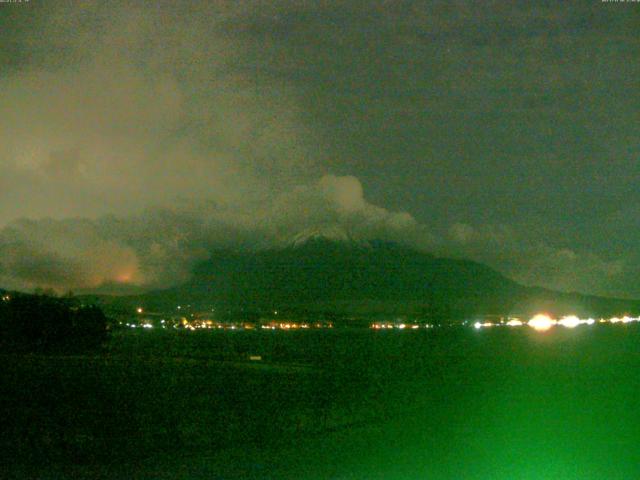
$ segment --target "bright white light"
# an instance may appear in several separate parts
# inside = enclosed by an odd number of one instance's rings
[[[613,324],[621,322],[621,319],[617,317],[614,317],[609,320],[609,322]]]
[[[530,321],[529,319],[528,325],[538,331],[544,331],[548,330],[558,322],[552,319],[547,315],[543,314],[539,314],[534,316]]]
[[[483,328],[487,328],[492,327],[495,325],[491,322],[485,322],[483,323],[479,322],[475,322],[474,324],[474,328],[478,329]]]
[[[508,326],[513,326],[511,327],[518,326],[522,326],[523,324],[523,322],[517,319],[511,319],[505,324]]]
[[[596,321],[592,318],[590,318],[586,320],[585,323],[589,325],[593,325],[595,322]]]
[[[577,316],[573,315],[569,315],[571,316],[566,316],[559,320],[557,323],[567,328],[574,328],[582,323],[580,319]]]
[[[143,324],[143,328],[153,328],[153,325],[148,323],[144,323],[146,324]]]
[[[143,313],[143,308],[141,307],[138,307],[136,310],[138,314]]]
[[[399,327],[397,328],[401,329],[405,329],[406,325],[405,324],[401,324],[397,326]]]

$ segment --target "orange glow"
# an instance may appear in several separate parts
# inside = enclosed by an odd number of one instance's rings
[[[132,272],[122,272],[124,273],[117,274],[115,278],[116,282],[121,283],[128,283],[131,281],[132,277]]]

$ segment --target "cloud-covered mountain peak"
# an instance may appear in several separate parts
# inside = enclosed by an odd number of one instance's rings
[[[299,247],[309,243],[309,242],[324,241],[347,244],[366,245],[366,241],[356,239],[343,227],[336,225],[327,225],[323,226],[318,226],[307,228],[290,237],[286,243],[289,247]]]

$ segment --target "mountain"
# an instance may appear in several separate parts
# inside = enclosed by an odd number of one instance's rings
[[[307,243],[320,240],[321,241],[334,242],[343,244],[353,244],[366,245],[367,241],[361,241],[357,240],[345,229],[338,226],[331,225],[305,229],[291,237],[284,242],[284,245],[292,247],[300,247]]]
[[[357,241],[338,232],[308,232],[279,247],[250,252],[226,250],[212,251],[210,259],[195,268],[191,281],[181,286],[131,297],[133,301],[160,308],[179,304],[212,305],[227,309],[260,312],[279,310],[285,312],[332,312],[340,314],[407,314],[430,318],[460,318],[475,314],[526,314],[542,310],[557,314],[605,315],[640,311],[640,302],[612,299],[526,287],[511,280],[489,267],[473,261],[437,257],[411,248],[384,241]]]

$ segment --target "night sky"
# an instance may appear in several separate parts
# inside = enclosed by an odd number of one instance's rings
[[[252,248],[280,244],[306,230],[342,231],[357,239],[380,238],[403,242],[437,254],[476,259],[525,284],[640,299],[640,88],[640,3],[575,2],[363,1],[61,2],[36,1],[0,5],[0,287],[30,289],[39,285],[61,290],[95,288],[108,284],[154,287],[180,283],[210,249],[225,246]]]

